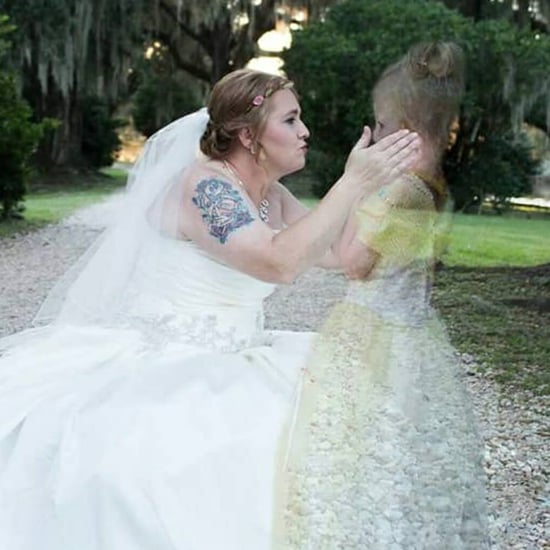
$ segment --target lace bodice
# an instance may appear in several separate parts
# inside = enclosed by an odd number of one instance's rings
[[[263,300],[274,290],[274,285],[260,281],[217,262],[206,255],[192,242],[175,240],[151,233],[144,245],[117,316],[117,323],[142,330],[152,343],[163,345],[170,342],[180,342],[227,351],[235,351],[261,342],[263,329]]]

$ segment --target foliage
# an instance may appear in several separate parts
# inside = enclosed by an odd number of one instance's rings
[[[98,168],[111,165],[114,159],[115,154],[120,148],[121,142],[116,130],[122,125],[123,121],[119,120],[113,118],[106,101],[98,97],[90,97],[84,101],[82,116],[82,156],[91,167]]]
[[[43,126],[31,122],[31,111],[28,105],[18,97],[13,77],[5,73],[0,73],[0,164],[2,168],[0,172],[0,218],[5,219],[15,216],[20,211],[19,204],[25,195],[27,178],[29,173],[29,158],[35,149],[43,131]]]
[[[531,190],[531,178],[537,173],[539,162],[532,157],[532,147],[527,141],[525,136],[521,133],[517,138],[496,134],[491,134],[479,141],[475,153],[465,159],[462,163],[452,164],[453,158],[448,154],[446,165],[446,174],[452,185],[454,201],[463,209],[474,203],[480,209],[485,199],[490,198],[495,209],[500,212],[508,206],[508,198],[527,195]]]
[[[311,25],[293,35],[293,46],[284,54],[285,70],[295,82],[300,93],[304,116],[312,132],[311,145],[318,152],[312,156],[320,165],[314,167],[320,183],[315,189],[316,194],[322,195],[341,171],[351,144],[359,137],[361,126],[373,121],[370,91],[384,68],[401,57],[411,44],[423,40],[453,38],[463,33],[468,24],[467,20],[438,3],[425,1],[368,0],[349,0],[337,5],[330,10],[324,22]]]
[[[145,135],[150,136],[161,127],[173,120],[198,108],[202,105],[201,97],[203,93],[193,80],[174,70],[173,64],[165,54],[164,48],[159,47],[151,57],[141,63],[137,72],[139,81],[136,92],[133,97],[133,108],[132,112],[136,129]]]
[[[546,114],[550,115],[550,38],[545,36],[537,38],[532,33],[514,27],[505,21],[489,20],[477,23],[445,7],[442,3],[425,0],[347,0],[333,7],[324,22],[311,25],[293,36],[293,47],[285,53],[285,68],[301,92],[304,116],[312,132],[312,146],[316,151],[311,157],[320,182],[314,190],[320,197],[341,172],[348,151],[360,132],[360,125],[373,121],[370,91],[384,68],[401,57],[413,43],[428,40],[454,40],[463,46],[468,59],[467,93],[464,100],[456,142],[447,155],[450,188],[458,191],[457,206],[463,208],[480,201],[488,193],[496,194],[500,199],[525,187],[532,169],[528,150],[521,143],[519,136],[523,121],[542,104],[549,106]],[[492,173],[491,184],[471,180],[465,185],[466,175],[483,177]],[[513,148],[514,154],[503,168],[501,161]],[[509,174],[512,181],[500,180]],[[473,192],[481,187],[484,195]]]
[[[11,33],[16,29],[9,21],[9,16],[0,13],[0,59],[4,59],[5,56],[9,49],[10,45],[8,38]]]
[[[2,168],[0,172],[0,219],[5,220],[18,215],[21,209],[20,204],[25,194],[27,177],[30,171],[29,160],[36,147],[43,132],[47,127],[51,127],[51,121],[45,121],[40,124],[33,123],[31,119],[31,111],[28,105],[19,97],[15,79],[12,75],[4,71],[0,71],[0,164]],[[9,49],[9,38],[14,29],[6,15],[0,15],[0,59],[4,59]]]
[[[20,78],[24,97],[32,107],[36,118],[49,117],[58,119],[60,123],[53,138],[43,143],[38,158],[42,164],[51,166],[82,165],[84,110],[87,106],[89,96],[100,96],[113,106],[126,94],[128,77],[134,58],[143,53],[142,18],[142,6],[151,4],[146,0],[111,0],[107,1],[83,0],[3,0],[2,5],[18,28],[13,38],[14,46],[11,61]]]
[[[112,100],[118,96],[125,84],[137,44],[143,40],[141,33],[142,20],[141,15],[143,7],[150,3],[145,0],[113,0],[100,2],[91,0],[3,0],[3,8],[17,27],[13,40],[16,54],[20,57],[13,60],[27,73],[25,77],[34,79],[43,95],[56,91],[64,100],[84,90],[86,94],[96,93]]]

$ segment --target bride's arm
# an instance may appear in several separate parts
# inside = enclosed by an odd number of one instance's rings
[[[377,261],[378,255],[374,250],[370,249],[355,237],[357,229],[355,213],[361,201],[356,201],[350,212],[347,222],[339,238],[332,244],[330,248],[314,265],[326,269],[343,269],[349,279],[361,279],[367,277]],[[306,207],[282,184],[277,183],[281,204],[283,223],[287,226],[297,221],[311,211]]]
[[[294,223],[306,215],[311,210],[305,206],[281,183],[276,183],[278,195],[281,204],[282,220],[284,225],[288,226]],[[341,267],[341,263],[334,242],[330,249],[313,265],[327,269],[337,269]]]
[[[351,208],[359,196],[384,183],[408,167],[416,154],[415,136],[406,132],[398,132],[366,150],[357,147],[352,151],[345,173],[320,202],[317,207],[274,236],[271,229],[258,219],[257,213],[240,188],[216,175],[206,174],[187,183],[183,206],[183,233],[198,244],[209,255],[254,277],[271,282],[291,282],[302,272],[313,265],[326,253],[343,228]]]
[[[212,257],[256,278],[270,282],[283,283],[291,282],[329,249],[333,236],[341,230],[348,212],[355,199],[353,183],[344,178],[340,179],[317,207],[280,232],[276,234],[260,219],[257,212],[241,189],[233,183],[214,174],[206,174],[191,185],[192,191],[189,196],[184,196],[184,207],[181,227],[184,234]]]

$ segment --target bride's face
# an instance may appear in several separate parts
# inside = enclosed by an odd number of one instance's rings
[[[300,118],[301,110],[296,97],[293,92],[287,89],[276,91],[269,99],[269,105],[270,111],[263,131],[258,141],[261,147],[260,162],[277,178],[304,168],[307,149],[307,139],[309,135],[309,130]]]

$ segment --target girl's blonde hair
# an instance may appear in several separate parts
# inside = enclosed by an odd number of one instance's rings
[[[373,90],[374,100],[380,99],[390,106],[400,126],[417,132],[432,143],[437,153],[442,156],[448,143],[451,126],[457,116],[464,91],[464,82],[465,64],[463,50],[454,42],[432,42],[413,45],[403,58],[383,71]],[[432,189],[436,204],[440,203],[442,198],[438,190]]]

